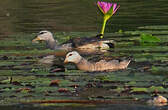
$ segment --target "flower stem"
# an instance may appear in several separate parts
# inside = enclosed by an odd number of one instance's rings
[[[105,28],[107,20],[106,16],[105,18],[104,16],[102,27],[100,35],[101,34],[102,34],[101,38],[103,38]]]

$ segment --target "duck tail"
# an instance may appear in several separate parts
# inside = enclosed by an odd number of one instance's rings
[[[105,40],[101,42],[105,43],[104,44],[108,45],[109,48],[114,48],[115,46],[115,41],[113,40]]]
[[[131,61],[132,60],[123,60],[125,61],[121,61],[120,64],[121,69],[123,69],[127,68]]]

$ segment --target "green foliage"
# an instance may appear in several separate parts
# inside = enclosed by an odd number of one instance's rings
[[[133,88],[132,88],[131,92],[148,92],[148,89],[146,88],[139,88],[135,87]]]
[[[149,91],[154,92],[154,91],[165,92],[168,90],[166,89],[161,86],[151,86],[149,89]]]
[[[124,30],[120,29],[118,31],[119,34],[122,34],[124,32],[122,31]]]
[[[140,36],[140,43],[141,45],[145,45],[148,44],[146,45],[150,44],[148,45],[154,44],[162,41],[157,37],[156,36],[152,36],[152,34],[148,34],[142,33]]]

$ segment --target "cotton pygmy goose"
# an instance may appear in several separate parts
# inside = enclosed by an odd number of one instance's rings
[[[69,43],[60,45],[58,45],[58,41],[54,39],[53,34],[49,31],[43,30],[45,31],[40,31],[35,39],[32,40],[32,42],[41,41],[45,41],[46,43],[47,48],[51,49],[52,50],[58,50],[60,49],[63,50],[61,49],[66,50],[71,50],[71,45],[73,44]]]
[[[94,37],[85,37],[83,38],[77,37],[73,39],[70,39],[70,40],[59,45],[57,40],[54,39],[53,34],[49,31],[40,31],[35,39],[32,40],[32,42],[41,41],[45,41],[47,46],[47,48],[54,50],[59,50],[59,49],[63,50],[67,50],[69,51],[73,49],[73,48],[78,49],[105,49],[114,48],[115,42],[113,40],[101,39],[100,39],[99,35]]]
[[[77,67],[79,69],[85,71],[91,71],[89,72],[98,71],[114,71],[124,69],[126,69],[130,62],[130,60],[125,60],[121,61],[117,60],[113,60],[106,62],[105,60],[101,60],[98,62],[92,63],[88,61],[81,56],[80,56],[78,52],[74,51],[70,52],[66,55],[65,61],[64,59],[64,63],[68,63],[69,62],[74,63]]]

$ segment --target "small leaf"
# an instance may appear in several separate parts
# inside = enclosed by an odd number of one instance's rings
[[[146,44],[152,44],[157,43],[161,41],[158,37],[154,36],[153,36],[150,34],[144,34],[144,33],[140,35],[140,41],[141,45]]]

